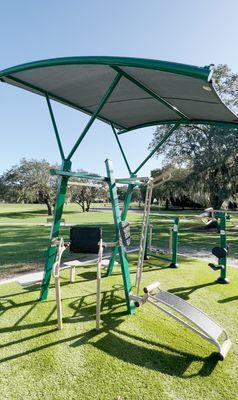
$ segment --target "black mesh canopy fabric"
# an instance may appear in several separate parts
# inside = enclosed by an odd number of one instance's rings
[[[50,98],[68,105],[91,115],[95,112],[101,100],[118,73],[123,74],[114,90],[99,113],[98,118],[108,123],[112,123],[118,129],[131,129],[145,125],[174,122],[178,121],[182,118],[192,121],[214,121],[238,124],[238,117],[226,107],[217,94],[212,83],[210,69],[206,67],[202,68],[153,60],[118,58],[85,58],[77,57],[70,58],[41,61],[7,69],[0,73],[0,80],[41,95],[47,94]]]

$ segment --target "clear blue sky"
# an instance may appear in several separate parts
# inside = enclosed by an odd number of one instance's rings
[[[151,58],[185,63],[203,66],[212,63],[227,63],[233,71],[238,72],[238,26],[237,22],[238,8],[238,0],[119,0],[43,0],[37,1],[25,0],[1,3],[0,29],[1,47],[0,69],[30,61],[61,56],[102,55],[112,55]],[[16,163],[23,157],[40,159],[45,158],[53,163],[60,161],[46,105],[44,99],[8,85],[0,85],[0,121],[1,153],[0,172]],[[111,158],[114,162],[117,175],[124,176],[126,171],[110,128],[99,121],[91,129],[73,160],[75,169],[80,168],[104,174],[104,159]],[[65,147],[69,148],[77,137],[88,118],[78,112],[53,103],[59,128]],[[136,166],[147,154],[148,145],[152,137],[153,127],[126,134],[121,140],[132,166]],[[151,169],[160,166],[160,160],[153,158],[140,173],[145,176]]]

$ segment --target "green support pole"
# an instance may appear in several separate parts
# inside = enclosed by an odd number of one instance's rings
[[[129,172],[129,174],[132,174],[132,171],[131,170],[125,154],[123,150],[122,146],[120,142],[116,131],[113,125],[111,124],[112,129],[118,145],[120,150],[125,163]]]
[[[136,169],[134,172],[134,174],[137,174],[138,172],[146,163],[154,154],[169,138],[172,134],[179,126],[181,123],[179,120],[172,128],[168,130],[168,131],[164,136],[154,148],[144,160]]]
[[[174,222],[172,232],[172,262],[170,265],[171,268],[177,268],[178,266],[177,260],[178,246],[178,237],[179,221],[179,217],[176,217],[174,220]]]
[[[227,242],[226,223],[226,214],[224,213],[219,213],[220,223],[220,247],[226,249],[227,251]],[[219,259],[219,266],[220,264],[223,268],[221,270],[220,276],[217,280],[218,283],[226,284],[230,282],[229,281],[227,278],[227,255],[226,257]]]
[[[102,98],[95,111],[92,115],[90,119],[84,129],[82,133],[74,145],[72,149],[66,159],[69,160],[71,159],[78,147],[87,133],[89,129],[106,103],[108,99],[117,85],[120,80],[122,75],[118,73],[110,85]]]
[[[57,142],[61,157],[62,160],[65,160],[65,157],[62,145],[59,134],[57,126],[53,112],[52,108],[48,94],[46,94],[46,99],[50,115],[51,119],[55,134]]]
[[[54,245],[54,239],[58,237],[59,233],[61,217],[62,216],[66,193],[67,189],[67,185],[69,177],[67,176],[60,176],[59,178],[57,198],[54,212],[54,216],[52,226],[48,248],[46,258],[45,265],[44,276],[41,289],[40,298],[41,301],[47,299],[50,282],[52,269],[54,264],[57,251],[57,246]],[[71,167],[71,161],[63,161],[62,170],[69,171]]]
[[[116,239],[119,243],[118,248],[122,273],[124,287],[127,309],[129,314],[133,314],[135,310],[134,302],[130,300],[130,295],[132,292],[132,288],[130,278],[129,266],[125,249],[123,244],[120,242],[119,225],[121,221],[121,213],[119,208],[119,204],[117,192],[116,184],[115,180],[113,176],[113,170],[112,163],[108,158],[105,162],[106,166],[110,196],[112,207],[115,227],[116,229]]]
[[[129,208],[133,191],[134,187],[133,185],[129,185],[127,191],[124,202],[124,205],[123,210],[121,214],[121,220],[124,221],[126,220],[127,213]],[[118,246],[115,246],[113,249],[110,259],[109,265],[108,267],[107,274],[105,275],[109,276],[112,274],[116,256],[117,256],[119,248]],[[135,177],[134,175],[130,177]],[[115,229],[117,229],[116,226]],[[115,241],[117,240],[116,238]]]

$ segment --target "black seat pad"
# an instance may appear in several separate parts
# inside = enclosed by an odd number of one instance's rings
[[[102,236],[102,228],[98,227],[78,226],[74,226],[70,228],[70,251],[74,253],[98,253],[99,248],[98,244]]]
[[[225,248],[219,247],[214,247],[212,250],[212,254],[216,256],[219,259],[225,258],[227,254],[227,250]]]

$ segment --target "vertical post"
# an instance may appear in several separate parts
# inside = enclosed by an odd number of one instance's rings
[[[146,237],[146,241],[144,255],[144,260],[148,260],[149,259],[148,250],[151,251],[152,235],[152,228],[153,230],[151,223],[150,225],[150,221],[148,218],[147,232]]]
[[[121,220],[124,221],[126,220],[127,213],[129,209],[130,204],[133,191],[134,187],[134,185],[129,185],[127,191],[124,201],[124,205],[123,210],[121,214]],[[107,272],[107,276],[110,276],[112,273],[115,261],[116,255],[117,255],[119,250],[118,246],[115,246],[113,249],[110,259],[110,260]],[[136,177],[133,175],[131,175],[131,177]],[[117,229],[116,226],[115,229]]]
[[[169,254],[171,257],[172,259],[172,251],[173,235],[173,228],[170,227],[169,230]]]
[[[97,265],[97,280],[96,299],[96,330],[99,331],[100,327],[100,323],[101,303],[101,271],[102,267],[103,247],[103,242],[101,237],[99,244],[98,262]]]
[[[176,217],[174,220],[174,222],[172,230],[172,262],[170,265],[171,268],[178,268],[177,260],[178,246],[178,237],[179,221],[179,217]]]
[[[116,239],[119,243],[118,248],[122,273],[124,287],[127,309],[129,314],[133,314],[135,307],[134,302],[130,300],[130,295],[132,292],[132,288],[130,278],[129,266],[124,246],[121,242],[119,231],[119,225],[121,221],[121,211],[120,213],[118,198],[116,184],[115,180],[113,176],[113,171],[112,162],[108,158],[105,162],[106,166],[110,196],[112,206],[114,221],[116,232]]]
[[[226,213],[219,213],[220,223],[220,247],[226,249],[227,251],[227,242],[226,223]],[[218,284],[219,283],[225,284],[230,282],[228,281],[227,276],[227,256],[226,256],[223,258],[219,259],[219,266],[220,264],[223,268],[221,270],[220,276],[217,280]]]
[[[152,244],[153,230],[153,226],[151,223],[149,226],[149,251],[152,251]]]
[[[54,240],[58,237],[59,233],[61,217],[62,216],[65,199],[67,188],[67,184],[69,177],[61,176],[59,178],[58,189],[55,208],[49,243],[46,257],[44,273],[44,277],[42,283],[40,297],[40,301],[47,299],[50,282],[52,269],[54,264],[57,251],[57,246],[54,245]],[[64,160],[61,168],[65,171],[70,171],[71,167],[71,160]]]
[[[113,125],[111,124],[112,129],[118,145],[124,160],[126,165],[130,175],[131,173],[132,175],[132,172],[130,168],[129,164],[126,157],[120,142],[116,131]]]

